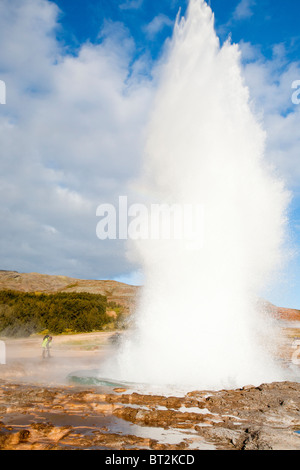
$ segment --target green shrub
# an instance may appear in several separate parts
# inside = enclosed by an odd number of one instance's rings
[[[99,294],[81,293],[57,293],[53,294],[35,293],[27,293],[8,290],[4,290],[0,292],[0,331],[1,335],[22,337],[47,330],[53,334],[59,334],[69,330],[76,332],[87,332],[95,330],[102,330],[107,325],[111,323],[112,319],[106,315],[107,301],[106,297]]]

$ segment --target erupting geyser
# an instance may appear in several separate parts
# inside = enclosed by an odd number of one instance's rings
[[[123,344],[113,362],[107,365],[107,375],[123,381],[202,388],[233,387],[281,379],[280,371],[265,344],[273,342],[272,329],[258,307],[257,300],[281,262],[285,232],[285,214],[288,198],[285,188],[264,162],[265,135],[261,125],[251,109],[248,90],[243,82],[238,46],[227,42],[221,47],[214,29],[214,18],[211,10],[203,0],[190,0],[186,18],[178,19],[165,61],[161,66],[159,84],[148,133],[145,155],[144,175],[139,184],[160,203],[200,204],[204,209],[204,242],[201,248],[189,248],[184,240],[140,241],[135,244],[145,275],[145,285],[135,318],[135,330]]]

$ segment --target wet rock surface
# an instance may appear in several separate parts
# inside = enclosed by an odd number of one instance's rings
[[[107,392],[96,388],[64,387],[47,387],[10,383],[0,380],[0,450],[13,450],[116,449],[144,449],[163,450],[206,449],[259,450],[300,449],[300,437],[296,432],[300,427],[300,384],[291,382],[264,384],[258,387],[249,386],[236,390],[208,391],[193,391],[182,397],[169,397],[157,395],[149,395],[118,389]]]

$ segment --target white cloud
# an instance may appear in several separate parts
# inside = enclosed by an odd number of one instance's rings
[[[163,14],[160,14],[155,17],[154,17],[152,21],[145,26],[144,29],[148,37],[152,39],[160,32],[166,27],[171,27],[175,24],[174,23],[169,17]]]
[[[286,53],[282,45],[274,46],[272,59],[266,59],[257,48],[248,43],[241,43],[241,48],[244,60],[244,73],[246,82],[249,87],[255,110],[260,115],[267,134],[267,159],[273,163],[288,185],[292,190],[299,185],[300,171],[300,137],[299,133],[300,115],[300,106],[292,103],[292,97],[293,91],[292,87],[293,81],[300,77],[300,62],[289,62],[286,57]]]
[[[119,5],[119,8],[123,10],[138,9],[142,6],[144,0],[126,0],[125,2]]]
[[[96,208],[102,202],[112,202],[121,194],[126,194],[128,181],[138,171],[143,139],[143,132],[152,92],[151,82],[141,73],[142,61],[131,64],[135,46],[126,29],[120,24],[107,23],[101,33],[101,44],[83,44],[76,56],[66,55],[55,37],[58,11],[56,5],[45,0],[10,1],[2,0],[0,6],[0,51],[1,77],[7,84],[7,104],[0,107],[1,174],[0,178],[1,208],[1,252],[2,269],[51,272],[91,278],[110,277],[128,268],[121,243],[109,244],[100,242],[96,236]]]
[[[57,234],[58,232],[55,227],[49,226],[50,225],[45,225],[44,228],[45,231],[52,234]]]
[[[234,9],[233,18],[236,20],[242,20],[248,18],[250,18],[253,14],[252,8],[255,6],[256,2],[255,0],[241,0],[238,4],[235,10]]]

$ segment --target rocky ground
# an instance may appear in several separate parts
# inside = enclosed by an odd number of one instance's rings
[[[290,382],[267,384],[256,387],[250,385],[242,389],[215,391],[192,391],[183,396],[164,396],[119,388],[82,386],[66,383],[66,376],[73,371],[94,369],[105,355],[111,353],[110,333],[92,333],[94,334],[54,337],[51,360],[41,360],[40,337],[33,337],[26,340],[7,340],[7,365],[0,365],[0,450],[61,449],[146,449],[157,450],[228,449],[237,450],[300,449],[300,435],[296,433],[300,428],[300,383]],[[285,353],[287,359],[293,356],[295,338],[300,336],[298,329],[288,327],[286,331]]]
[[[9,384],[2,381],[0,389],[0,450],[57,450],[80,449],[144,449],[161,450],[210,449],[259,450],[300,449],[300,437],[295,431],[300,428],[300,384],[287,382],[270,384],[230,391],[193,391],[182,397],[170,397],[129,393],[118,388],[109,393],[100,393],[95,388],[85,389],[70,387],[45,387],[20,384]]]

